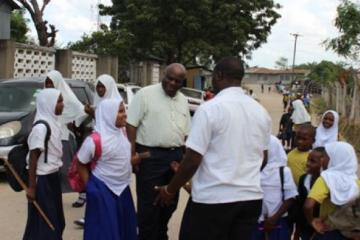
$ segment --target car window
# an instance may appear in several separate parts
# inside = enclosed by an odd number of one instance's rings
[[[186,96],[194,98],[202,99],[202,92],[188,89],[184,88],[180,89],[180,91]]]
[[[86,104],[90,104],[90,100],[89,100],[85,90],[85,88],[79,87],[71,87],[72,90],[76,96],[80,101],[81,102],[85,105]]]
[[[33,111],[36,107],[36,95],[41,89],[35,87],[31,87],[25,86],[27,87],[17,86],[0,86],[0,112],[28,112]]]
[[[126,105],[128,102],[127,95],[126,91],[122,88],[118,88],[118,90],[120,94],[123,99],[123,100],[125,103]]]

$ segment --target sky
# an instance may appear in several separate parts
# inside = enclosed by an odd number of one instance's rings
[[[334,27],[334,23],[336,16],[336,8],[341,0],[274,0],[282,6],[278,11],[281,17],[273,27],[266,43],[253,52],[251,60],[246,63],[251,66],[274,68],[276,62],[280,57],[284,57],[288,59],[288,66],[292,66],[294,43],[294,38],[291,34],[295,33],[300,34],[297,43],[297,47],[295,64],[314,62],[319,62],[323,60],[327,60],[336,62],[344,60],[331,51],[326,49],[321,43],[326,39],[336,37],[339,31]],[[57,46],[65,47],[68,42],[73,42],[79,40],[84,33],[89,34],[97,29],[97,10],[96,6],[98,2],[108,5],[111,4],[111,0],[82,0],[78,1],[70,0],[52,0],[45,10],[45,18],[50,24],[54,24],[59,31],[57,35]],[[101,23],[109,23],[110,17],[101,17]],[[32,22],[30,22],[31,34],[35,39],[35,31]]]

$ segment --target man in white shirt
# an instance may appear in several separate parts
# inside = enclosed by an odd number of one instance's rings
[[[221,60],[214,69],[212,83],[217,95],[212,101],[207,102],[200,106],[195,114],[192,124],[192,128],[186,143],[187,151],[178,171],[171,181],[167,186],[157,187],[162,203],[168,204],[180,187],[192,178],[192,193],[183,217],[179,240],[197,240],[201,239],[212,240],[240,239],[245,240],[250,239],[261,210],[263,194],[260,184],[260,169],[263,159],[263,153],[268,147],[271,130],[271,118],[265,109],[256,101],[244,93],[240,86],[244,71],[242,61],[234,57],[228,57]]]
[[[183,85],[186,71],[183,65],[174,62],[165,69],[165,75],[161,83],[143,88],[138,91],[130,105],[128,111],[127,126],[128,136],[132,146],[132,154],[134,157],[137,153],[150,152],[151,157],[140,162],[136,176],[137,203],[139,231],[139,240],[167,240],[167,224],[177,206],[178,192],[177,190],[175,200],[170,206],[155,206],[154,203],[157,194],[154,189],[154,186],[168,184],[174,174],[170,167],[172,161],[180,161],[183,157],[183,148],[185,139],[189,132],[191,119],[189,109],[186,98],[182,93],[178,91]]]

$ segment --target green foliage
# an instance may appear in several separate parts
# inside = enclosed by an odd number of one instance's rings
[[[11,39],[17,42],[24,43],[25,43],[29,40],[28,39],[26,35],[28,33],[29,29],[27,25],[28,21],[28,20],[24,18],[24,10],[17,10],[12,12],[10,19]]]
[[[344,72],[344,67],[340,64],[336,64],[332,62],[327,61],[323,61],[318,64],[312,68],[312,70],[309,75],[309,78],[312,79],[325,86],[328,86],[332,83],[338,80],[339,75],[343,72]]]
[[[101,14],[112,16],[111,29],[129,49],[129,58],[139,60],[143,59],[149,56],[156,56],[163,59],[168,63],[176,61],[186,64],[191,63],[196,63],[198,58],[202,62],[208,62],[210,58],[216,60],[224,56],[250,55],[251,51],[257,48],[266,41],[272,27],[280,16],[276,11],[280,6],[271,0],[265,1],[261,0],[247,1],[223,0],[154,0],[150,1],[142,0],[113,0],[113,6],[100,5]]]
[[[360,49],[360,9],[358,5],[351,1],[347,0],[343,0],[342,3],[338,6],[337,11],[338,15],[335,21],[335,25],[338,29],[340,33],[340,36],[336,38],[324,41],[328,48],[332,49],[340,55],[346,57],[354,59],[358,59],[358,53]]]
[[[310,63],[305,63],[297,65],[295,65],[295,69],[302,69],[311,70],[318,64],[315,62],[311,62],[313,63],[308,62]]]
[[[90,35],[84,34],[80,40],[76,42],[72,42],[68,43],[67,48],[77,51],[90,53],[94,54],[107,55],[119,56],[119,62],[123,63],[129,60],[126,56],[129,56],[127,47],[123,37],[119,37],[118,32],[113,31],[109,31],[109,30],[105,25],[101,26],[102,30],[94,32]]]

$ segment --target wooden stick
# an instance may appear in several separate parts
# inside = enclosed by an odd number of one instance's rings
[[[26,185],[17,173],[13,167],[8,161],[7,159],[1,159],[3,160],[5,164],[14,176],[17,181],[24,190],[27,191],[27,189],[28,189]],[[38,204],[34,199],[32,202],[35,207],[41,216],[52,230],[55,231],[55,228],[51,222]]]

